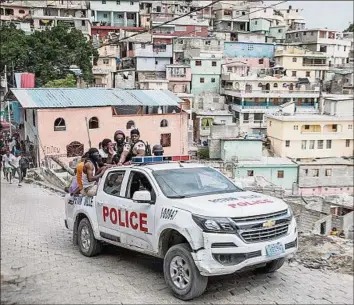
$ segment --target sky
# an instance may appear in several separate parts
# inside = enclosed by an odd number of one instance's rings
[[[302,1],[288,1],[276,7],[282,8],[287,7],[290,5],[294,8],[303,8],[303,16],[306,22],[306,28],[325,28],[342,31],[348,27],[349,23],[353,23],[353,1],[342,1],[336,0],[328,1],[310,1],[306,0]],[[265,1],[265,3],[277,3],[282,1],[280,0],[278,1]]]

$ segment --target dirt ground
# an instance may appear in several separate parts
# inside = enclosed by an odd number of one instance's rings
[[[326,236],[310,234],[299,234],[299,249],[294,259],[294,261],[301,264],[307,268],[314,269],[323,269],[335,271],[335,272],[349,274],[353,275],[353,240],[344,239],[334,236]]]

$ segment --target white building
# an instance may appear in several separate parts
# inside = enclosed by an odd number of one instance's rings
[[[287,43],[304,47],[312,51],[322,52],[327,54],[328,62],[329,66],[338,65],[343,65],[349,61],[349,55],[351,44],[351,40],[345,39],[342,32],[326,29],[305,29],[307,30],[290,31],[286,34],[286,38],[285,42]]]

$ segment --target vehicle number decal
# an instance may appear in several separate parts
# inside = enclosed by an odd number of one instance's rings
[[[93,203],[93,197],[84,197],[84,206],[87,206],[92,207]]]
[[[164,219],[173,220],[177,214],[178,212],[178,210],[171,209],[167,208],[163,208],[161,211],[160,219]]]
[[[75,205],[81,205],[82,203],[82,199],[84,199],[80,196],[74,196],[73,200]]]

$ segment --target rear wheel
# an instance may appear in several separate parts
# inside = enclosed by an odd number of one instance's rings
[[[80,252],[84,255],[90,257],[97,255],[101,250],[101,243],[97,240],[95,239],[93,231],[90,222],[87,218],[83,218],[80,222],[78,228],[78,241]]]
[[[207,286],[208,278],[201,275],[193,260],[191,253],[191,247],[185,243],[183,244],[178,244],[170,248],[166,254],[164,260],[164,276],[166,282],[172,291],[175,297],[185,301],[195,298],[203,294]]]
[[[272,273],[276,271],[282,267],[285,262],[285,258],[279,258],[281,259],[274,260],[268,263],[263,267],[258,268],[257,271],[261,273]]]

